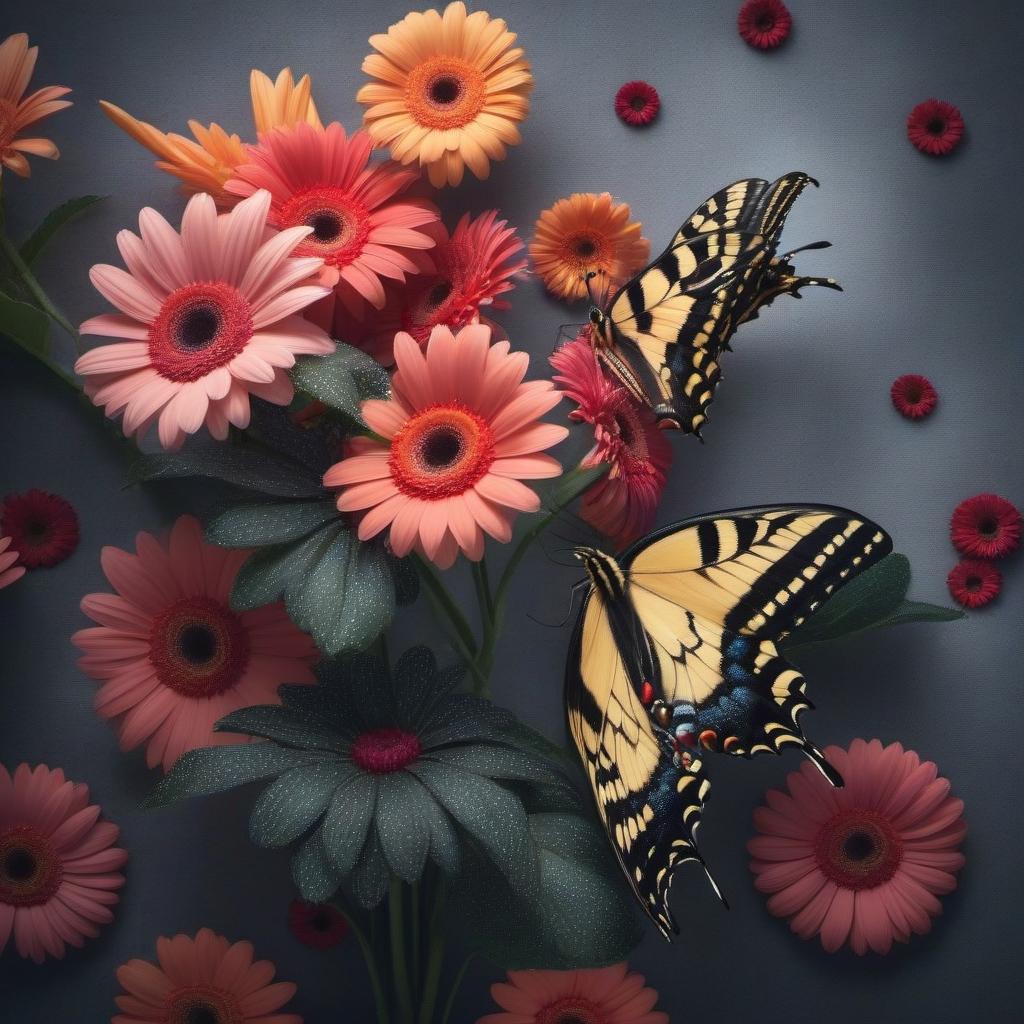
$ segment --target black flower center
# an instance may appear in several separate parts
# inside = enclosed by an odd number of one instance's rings
[[[630,102],[630,106],[634,111],[638,112],[643,110],[647,104],[647,100],[643,95],[638,94],[633,96]]]
[[[576,242],[575,250],[578,256],[582,258],[589,258],[594,256],[597,251],[597,246],[593,240],[586,238],[582,238]]]
[[[31,518],[25,522],[23,530],[25,538],[31,543],[35,544],[40,543],[47,539],[50,531],[50,527],[49,523],[42,519],[36,518]]]
[[[927,122],[926,129],[930,134],[937,135],[942,135],[946,128],[946,123],[944,119],[940,117],[933,117]]]
[[[8,850],[3,860],[2,874],[12,882],[23,882],[33,877],[38,867],[38,862],[32,851],[22,847],[14,847]]]
[[[452,284],[448,281],[441,281],[434,285],[428,294],[427,299],[428,305],[433,308],[439,307],[450,295],[452,291]]]
[[[868,833],[864,831],[853,831],[845,840],[843,844],[843,852],[850,861],[859,862],[866,860],[873,856],[876,851],[876,844],[874,838]]]
[[[218,310],[211,305],[197,304],[191,308],[179,322],[177,341],[180,347],[192,351],[204,349],[214,341],[218,333],[221,322]]]
[[[312,227],[314,239],[322,243],[328,243],[337,239],[342,232],[342,220],[336,212],[330,211],[322,211],[311,216],[308,221],[308,226]]]
[[[178,645],[181,656],[189,662],[195,665],[201,665],[210,661],[217,652],[217,639],[213,632],[206,626],[198,624],[192,624],[185,627],[178,636]]]
[[[996,520],[992,518],[984,518],[978,524],[978,529],[980,533],[987,537],[994,537],[998,532],[998,524]]]
[[[328,914],[324,911],[320,910],[312,917],[311,922],[312,926],[316,931],[325,932],[331,928],[332,923]]]
[[[767,32],[774,28],[775,24],[775,17],[769,12],[765,11],[758,15],[756,21],[756,25],[759,30]]]
[[[557,1019],[556,1024],[588,1024],[583,1019],[574,1013],[561,1014]]]
[[[429,90],[430,99],[435,103],[441,105],[448,105],[453,103],[459,98],[461,91],[461,85],[455,77],[449,76],[440,76],[431,83]]]
[[[220,1024],[221,1018],[216,1008],[209,1004],[203,1003],[196,1003],[188,1008],[183,1017],[183,1024]]]
[[[422,450],[422,459],[427,466],[433,469],[441,469],[449,467],[457,461],[462,453],[463,447],[461,437],[455,430],[443,427],[435,430],[424,440]]]

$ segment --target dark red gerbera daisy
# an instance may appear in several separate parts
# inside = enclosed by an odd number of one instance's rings
[[[347,935],[349,930],[348,922],[342,913],[332,905],[320,903],[307,903],[297,899],[292,901],[289,907],[288,918],[289,928],[298,940],[311,948],[322,949],[331,948],[341,943]]]
[[[988,561],[973,559],[965,559],[956,565],[947,577],[947,583],[951,596],[960,604],[969,608],[976,608],[988,604],[1000,593],[1002,582],[1001,574],[995,565]]]
[[[947,102],[935,99],[929,99],[915,106],[909,115],[907,121],[907,134],[909,139],[916,148],[922,152],[935,156],[947,155],[958,146],[963,136],[965,126],[963,118],[958,108]]]
[[[751,46],[761,49],[773,49],[782,44],[789,36],[792,28],[792,16],[782,0],[747,0],[740,9],[737,22],[740,36]]]
[[[66,559],[77,547],[79,540],[79,524],[75,509],[62,497],[33,488],[23,494],[13,494],[6,497],[0,510],[0,535],[8,535],[12,540],[12,547],[19,552],[19,563],[27,568],[50,567]]]
[[[902,416],[915,420],[928,416],[934,409],[938,400],[938,394],[934,387],[926,377],[916,374],[906,374],[897,378],[891,386],[890,393],[893,405]]]
[[[627,124],[636,127],[642,127],[651,123],[660,111],[660,98],[656,89],[644,80],[634,80],[626,83],[620,87],[615,96],[615,110],[618,117]]]
[[[953,544],[962,554],[979,558],[1001,558],[1015,551],[1019,547],[1021,536],[1021,517],[1017,508],[1006,499],[995,494],[985,493],[966,499],[957,506],[951,518],[950,533]]]

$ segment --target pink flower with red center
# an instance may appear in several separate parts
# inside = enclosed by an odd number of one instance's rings
[[[289,405],[295,391],[288,371],[299,354],[328,355],[335,347],[326,333],[297,314],[330,291],[312,279],[322,265],[321,259],[291,257],[296,245],[313,230],[298,226],[268,237],[265,225],[271,199],[262,190],[220,218],[211,197],[199,193],[188,202],[179,234],[156,210],[144,209],[139,216],[140,236],[122,230],[116,241],[128,270],[96,264],[89,274],[94,285],[121,313],[97,316],[81,324],[82,333],[121,339],[115,344],[97,347],[79,358],[74,369],[85,378],[85,393],[111,417],[123,412],[123,431],[141,436],[157,421],[160,444],[172,450],[205,425],[215,438],[225,440],[230,425],[245,429],[250,419],[250,394],[277,405]]]
[[[772,914],[790,919],[790,928],[804,940],[819,934],[823,948],[833,953],[847,942],[856,954],[889,952],[893,941],[908,942],[911,935],[929,932],[932,918],[942,912],[939,897],[953,891],[964,858],[958,849],[966,833],[962,801],[950,795],[950,781],[939,776],[936,766],[896,743],[884,747],[879,741],[856,739],[847,751],[831,745],[823,753],[844,778],[845,788],[834,788],[808,763],[787,777],[787,791],[769,790],[754,819],[759,835],[747,843],[758,890],[771,895],[767,907]]]
[[[964,134],[965,124],[960,110],[952,104],[936,99],[930,99],[916,105],[908,116],[906,128],[908,138],[918,150],[932,156],[945,156],[952,152],[961,142]]]
[[[569,414],[571,419],[589,423],[594,427],[595,445],[580,463],[586,467],[608,463],[611,469],[584,494],[580,512],[582,518],[621,547],[647,532],[653,523],[672,457],[672,448],[650,410],[637,403],[625,389],[610,380],[602,370],[590,341],[588,328],[584,328],[578,337],[561,348],[549,359],[557,374],[552,378],[578,407]]]
[[[788,37],[792,29],[792,16],[782,0],[747,0],[740,9],[737,22],[739,34],[750,46],[761,49],[772,49],[781,45]]]
[[[145,744],[147,765],[168,770],[183,752],[199,747],[239,742],[236,735],[213,731],[213,724],[233,710],[253,704],[279,704],[277,689],[282,683],[311,684],[316,681],[311,668],[319,656],[311,638],[294,626],[280,602],[242,613],[232,610],[229,599],[237,573],[251,552],[225,549],[205,543],[198,521],[188,515],[177,519],[166,545],[147,533],[138,534],[135,555],[111,546],[103,549],[100,564],[117,594],[97,593],[82,598],[81,610],[99,625],[76,632],[71,639],[84,653],[78,667],[102,684],[96,695],[95,707],[102,717],[116,721],[123,751]]]
[[[25,567],[17,565],[19,555],[17,551],[11,549],[11,538],[6,536],[0,536],[0,590],[12,584],[22,577],[26,571]]]
[[[645,81],[638,80],[625,83],[616,93],[614,105],[617,116],[625,123],[634,127],[644,127],[651,123],[660,111],[660,98],[656,89]]]
[[[983,559],[1002,558],[1016,551],[1020,544],[1022,529],[1021,513],[1009,500],[993,493],[977,494],[959,503],[954,510],[950,524],[950,536],[953,544],[961,554]]]
[[[382,279],[399,282],[423,269],[422,254],[435,246],[429,227],[440,219],[435,205],[423,199],[398,197],[419,177],[418,172],[390,162],[373,165],[369,163],[373,145],[370,136],[360,130],[349,137],[339,122],[320,128],[304,122],[262,134],[259,146],[248,148],[250,162],[237,167],[224,190],[245,197],[260,189],[268,190],[272,198],[268,222],[278,229],[306,226],[308,233],[296,251],[299,256],[314,256],[323,260],[322,283],[336,287],[336,294],[352,315],[362,315],[366,303],[380,310],[386,301]]]
[[[35,488],[22,494],[7,495],[0,507],[0,534],[6,534],[17,549],[21,565],[27,568],[51,567],[60,563],[72,554],[78,545],[80,536],[78,517],[73,506],[62,497]]]
[[[330,903],[311,903],[296,899],[291,902],[288,913],[288,923],[293,935],[304,945],[314,949],[322,950],[332,948],[344,941],[349,932],[349,924],[344,915]]]
[[[296,992],[296,986],[289,982],[273,982],[276,969],[272,962],[254,960],[254,947],[247,941],[232,943],[208,928],[201,928],[194,937],[180,934],[171,938],[159,937],[156,944],[157,963],[140,959],[132,959],[117,969],[117,979],[124,991],[114,999],[120,1011],[112,1019],[112,1024],[302,1024],[302,1016],[281,1011]]]
[[[644,976],[629,971],[627,963],[620,963],[609,967],[566,971],[538,970],[508,972],[506,981],[491,986],[492,999],[504,1010],[478,1019],[477,1024],[669,1024],[668,1014],[654,1009],[659,993],[645,985]]]
[[[947,577],[947,586],[952,597],[960,604],[969,608],[978,608],[987,605],[1000,594],[1002,586],[1002,575],[993,563],[977,559],[965,559],[957,564]]]
[[[120,834],[116,825],[100,820],[101,808],[90,803],[88,786],[66,780],[62,770],[40,765],[33,768],[23,762],[11,774],[0,764],[0,954],[13,936],[18,955],[40,963],[47,957],[63,958],[67,944],[79,948],[114,918],[112,910],[125,879],[121,872],[128,854],[115,845]]]
[[[382,440],[355,438],[350,456],[327,470],[323,485],[342,488],[337,500],[339,510],[363,513],[358,529],[359,538],[366,541],[387,529],[392,550],[401,558],[415,549],[444,569],[452,565],[459,551],[475,562],[483,556],[485,533],[505,544],[510,540],[514,513],[538,511],[541,503],[536,493],[521,481],[556,477],[562,472],[558,461],[542,452],[564,439],[567,429],[539,421],[561,398],[549,381],[523,381],[529,362],[526,353],[511,353],[507,341],[490,345],[491,331],[486,325],[471,325],[454,334],[445,326],[434,328],[425,352],[411,335],[399,332],[395,340],[396,369],[390,399],[365,401],[361,407],[367,424]]]

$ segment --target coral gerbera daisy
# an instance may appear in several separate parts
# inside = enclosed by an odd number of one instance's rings
[[[395,335],[400,331],[410,333],[421,346],[426,344],[434,327],[444,325],[455,331],[479,319],[482,310],[495,311],[508,308],[508,303],[496,297],[514,288],[513,278],[526,268],[526,260],[522,255],[523,243],[506,221],[498,219],[498,211],[490,210],[473,219],[465,213],[451,234],[439,223],[436,228],[437,246],[431,253],[434,271],[416,277],[404,288],[392,294],[380,316],[375,318],[371,354],[387,366],[393,362],[392,348]]]
[[[562,971],[545,970],[509,971],[506,981],[491,985],[492,998],[505,1012],[490,1014],[478,1019],[477,1024],[669,1024],[668,1014],[654,1009],[659,993],[645,985],[644,976],[629,971],[627,964],[621,963],[603,968]]]
[[[79,947],[98,934],[98,927],[114,919],[110,908],[118,902],[117,890],[125,883],[121,871],[128,854],[116,845],[120,830],[110,822],[100,821],[101,808],[90,804],[88,786],[66,780],[62,771],[39,764],[33,768],[23,762],[11,774],[0,764],[0,954],[13,935],[18,954],[40,964],[47,956],[62,958],[67,945]]]
[[[492,19],[484,10],[468,14],[464,2],[453,2],[441,13],[434,9],[408,14],[403,20],[368,40],[377,52],[366,57],[361,69],[375,80],[361,87],[356,99],[367,106],[363,122],[377,146],[389,146],[393,158],[405,164],[416,161],[426,169],[432,186],[460,184],[466,165],[480,179],[488,178],[491,160],[504,160],[507,146],[521,142],[517,124],[527,117],[533,80],[522,48],[512,46],[516,38],[503,19]]]
[[[101,568],[117,593],[88,594],[81,602],[82,611],[99,625],[77,631],[71,639],[84,653],[77,664],[85,673],[102,683],[94,703],[100,716],[116,720],[123,751],[147,744],[147,764],[168,770],[183,752],[200,746],[237,742],[237,736],[213,732],[213,723],[241,706],[278,703],[277,687],[284,683],[311,684],[316,681],[311,668],[319,656],[311,639],[292,624],[280,602],[250,611],[235,612],[228,602],[237,573],[250,551],[224,549],[204,542],[198,521],[185,515],[175,522],[166,545],[148,533],[138,533],[135,554],[110,546],[102,548]]]
[[[914,420],[926,417],[935,409],[938,401],[938,393],[930,381],[924,376],[917,374],[905,374],[895,379],[891,386],[890,395],[893,405],[902,416]]]
[[[296,1014],[279,1012],[297,991],[291,982],[273,982],[276,968],[269,960],[254,961],[254,947],[247,941],[233,943],[208,928],[201,928],[193,938],[182,933],[171,938],[159,937],[156,944],[157,963],[140,959],[132,959],[117,969],[117,979],[125,992],[114,999],[121,1012],[112,1018],[112,1024],[288,1024],[302,1024],[302,1018]]]
[[[28,96],[24,95],[33,74],[39,47],[29,47],[29,37],[23,33],[16,33],[6,38],[0,45],[0,166],[8,168],[20,177],[28,177],[31,172],[26,154],[52,159],[60,157],[58,147],[50,139],[21,137],[21,133],[30,126],[71,105],[71,101],[60,98],[70,93],[69,87],[49,86],[38,90]]]
[[[386,303],[382,278],[401,282],[421,269],[416,256],[436,243],[427,227],[440,219],[435,206],[424,199],[397,198],[417,177],[416,171],[400,169],[392,163],[369,165],[373,142],[364,131],[348,136],[339,122],[333,122],[324,129],[304,123],[263,134],[259,147],[249,147],[248,162],[238,167],[224,188],[235,195],[247,196],[262,188],[271,194],[269,223],[280,230],[304,225],[310,232],[296,250],[298,256],[317,256],[324,260],[323,283],[337,287],[337,294],[352,313],[362,312],[364,300],[379,310]]]
[[[908,116],[906,128],[908,138],[918,150],[932,156],[944,156],[953,151],[961,142],[964,132],[965,124],[961,113],[957,107],[947,102],[936,99],[930,99],[916,105]]]
[[[966,499],[957,505],[951,518],[950,534],[953,545],[963,554],[985,559],[1006,557],[1020,546],[1022,525],[1020,512],[1014,505],[1003,497],[990,493],[985,493]]]
[[[988,604],[1000,594],[1002,583],[1002,576],[997,567],[990,562],[978,559],[964,559],[956,565],[947,577],[947,586],[952,597],[960,604],[969,608],[977,608]]]
[[[591,271],[603,278],[605,283],[625,280],[647,263],[650,255],[650,242],[642,236],[640,223],[630,221],[631,212],[628,203],[616,204],[608,192],[600,194],[577,193],[558,201],[539,216],[529,250],[535,269],[550,292],[560,297],[575,300],[588,295],[586,278]]]
[[[347,919],[337,908],[328,903],[310,903],[297,899],[291,902],[288,913],[288,921],[289,927],[295,937],[306,946],[317,949],[328,949],[339,945],[348,935],[349,927]]]
[[[85,393],[111,417],[124,411],[124,434],[142,436],[156,420],[160,444],[174,449],[204,425],[216,439],[225,439],[231,424],[243,429],[249,424],[251,394],[277,405],[288,405],[295,393],[288,371],[299,354],[327,355],[335,347],[326,333],[297,314],[330,291],[312,280],[323,264],[318,258],[291,258],[293,248],[313,230],[302,225],[264,239],[270,194],[261,190],[220,219],[209,195],[195,195],[185,208],[180,236],[156,210],[145,208],[139,216],[141,238],[125,229],[116,240],[129,271],[103,264],[94,266],[89,275],[96,289],[122,312],[94,317],[81,325],[81,332],[121,339],[117,343],[96,348],[77,359],[75,371],[86,378]]]
[[[221,207],[235,205],[236,197],[224,191],[223,186],[237,166],[247,161],[246,146],[237,134],[230,134],[215,122],[206,127],[193,119],[187,123],[196,141],[175,133],[165,133],[107,101],[100,101],[101,108],[118,127],[158,157],[157,167],[178,178],[187,192],[209,192]],[[320,127],[321,123],[312,99],[310,78],[306,74],[296,84],[290,68],[284,68],[273,83],[263,72],[254,69],[249,77],[254,122],[259,133],[301,122]]]
[[[74,507],[62,497],[35,488],[24,493],[8,495],[0,508],[0,533],[8,535],[18,552],[20,563],[27,568],[51,567],[61,562],[71,555],[79,543],[79,523]]]
[[[660,98],[656,89],[647,82],[640,80],[633,80],[622,85],[616,93],[614,105],[617,116],[626,124],[636,127],[642,127],[651,123],[660,111]]]
[[[541,504],[536,493],[520,481],[556,477],[562,472],[558,461],[541,452],[565,439],[567,428],[539,421],[561,398],[549,381],[522,382],[529,362],[526,353],[510,353],[508,341],[490,345],[491,328],[480,324],[464,327],[456,334],[443,325],[433,330],[425,352],[411,335],[399,332],[395,340],[396,371],[390,400],[368,400],[361,405],[365,421],[382,440],[356,437],[352,455],[330,468],[323,479],[326,487],[341,487],[337,502],[340,511],[366,511],[359,524],[358,535],[364,541],[387,529],[393,553],[401,557],[417,549],[442,568],[450,567],[460,550],[474,562],[484,555],[484,532],[504,543],[510,540],[514,513],[536,511]]]
[[[578,337],[561,348],[549,359],[556,372],[553,380],[578,407],[569,414],[571,419],[592,424],[596,443],[581,464],[588,467],[608,463],[612,469],[585,493],[581,506],[581,517],[621,547],[647,532],[652,525],[672,456],[671,446],[650,410],[637,403],[625,389],[609,380],[601,368],[589,339],[589,330],[585,328]]]
[[[4,536],[0,536],[0,590],[14,583],[24,575],[27,570],[22,566],[16,565],[19,556],[17,550],[11,550],[11,538]]]
[[[773,49],[782,44],[789,36],[792,28],[792,16],[782,0],[747,0],[740,9],[737,21],[738,30],[743,40],[753,47],[761,49]]]
[[[958,848],[966,832],[962,801],[949,795],[950,782],[938,775],[936,765],[895,743],[884,747],[879,741],[854,740],[848,750],[830,745],[824,754],[845,779],[845,788],[834,789],[810,763],[787,776],[787,792],[768,790],[767,805],[756,810],[754,819],[759,835],[748,842],[757,889],[772,894],[767,907],[773,915],[789,918],[791,930],[806,940],[819,933],[823,947],[832,953],[848,942],[855,953],[888,953],[893,941],[908,942],[911,933],[925,934],[942,908],[937,896],[951,892],[964,859]]]

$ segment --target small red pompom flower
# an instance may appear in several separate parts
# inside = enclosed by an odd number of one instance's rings
[[[289,907],[288,920],[289,927],[295,937],[306,946],[317,949],[327,949],[339,945],[346,937],[349,930],[348,921],[338,909],[328,903],[308,903],[297,899],[292,901]]]
[[[987,559],[1004,557],[1018,549],[1021,537],[1021,517],[1017,508],[1006,499],[995,494],[987,493],[977,495],[961,502],[953,512],[950,525],[950,534],[953,545],[964,555]]]
[[[652,122],[660,110],[660,98],[656,89],[644,80],[634,80],[626,83],[617,91],[614,104],[617,116],[626,124],[636,127],[644,127]]]
[[[897,411],[904,417],[915,420],[928,416],[934,409],[938,400],[938,392],[927,378],[918,374],[904,374],[896,379],[891,386],[890,393],[892,402]]]
[[[772,49],[781,45],[789,37],[792,27],[792,16],[782,0],[747,0],[740,9],[737,21],[739,33],[743,40],[751,46],[760,49]]]
[[[997,567],[990,562],[976,559],[964,559],[954,567],[947,577],[947,584],[951,595],[955,601],[968,608],[977,608],[986,605],[996,598],[1001,591],[1002,576]]]
[[[18,551],[20,564],[28,568],[54,566],[70,556],[78,545],[80,533],[77,515],[73,506],[62,497],[35,488],[22,494],[7,495],[0,510],[0,534],[11,537],[12,547]]]
[[[962,139],[965,126],[963,118],[958,108],[947,102],[936,99],[930,99],[916,105],[908,116],[907,123],[907,136],[914,146],[920,151],[933,156],[942,156],[950,153],[958,146]]]

